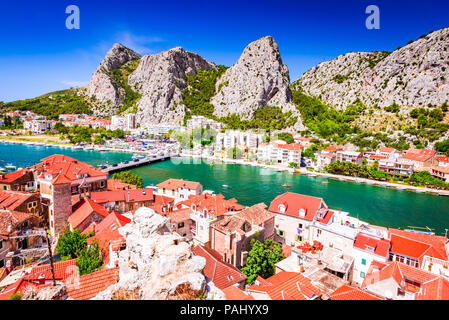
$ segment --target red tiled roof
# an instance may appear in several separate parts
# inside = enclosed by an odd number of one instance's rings
[[[359,300],[385,300],[385,299],[374,294],[368,292],[356,287],[349,285],[346,284],[336,290],[332,293],[330,294],[330,298],[333,300],[352,300],[350,301]]]
[[[113,191],[93,192],[91,194],[91,200],[97,203],[101,203],[114,202],[116,201],[129,203],[131,202],[135,202],[150,201],[154,200],[153,189],[149,188],[150,189],[137,189],[117,190]]]
[[[373,237],[367,235],[362,233],[359,233],[356,237],[355,241],[353,246],[360,249],[383,257],[387,257],[389,253],[390,243],[390,241],[385,239],[380,239]],[[374,250],[369,250],[368,247],[374,248],[372,249]]]
[[[217,217],[221,216],[231,211],[237,211],[244,210],[245,206],[238,204],[236,198],[226,200],[222,194],[213,195],[207,193],[200,195],[190,195],[188,200],[186,200],[177,204],[178,208],[185,206],[198,210],[202,211],[207,210],[208,213]]]
[[[92,214],[96,213],[106,218],[109,214],[107,210],[102,206],[96,203],[89,199],[84,199],[82,203],[72,214],[68,219],[69,222],[73,229],[75,229],[87,218]],[[85,230],[80,230],[83,231]]]
[[[304,146],[298,143],[293,143],[289,144],[277,144],[277,148],[282,149],[284,149],[292,151],[301,151],[304,147]]]
[[[439,156],[435,158],[437,159],[436,160],[440,162],[449,162],[449,157],[445,156]]]
[[[380,153],[390,153],[396,151],[396,149],[395,148],[385,147],[380,147],[379,150]]]
[[[16,225],[21,223],[28,219],[34,217],[30,214],[21,212],[5,210],[0,210],[0,235],[4,236],[8,236],[9,235],[15,231],[15,227]]]
[[[0,192],[0,209],[13,211],[14,210],[19,206],[28,200],[38,194],[34,193],[30,193],[17,191],[2,191],[4,192]]]
[[[423,162],[428,160],[433,157],[436,153],[436,151],[434,150],[420,149],[409,149],[405,155],[403,155],[403,158],[415,161]]]
[[[279,207],[280,205],[284,205],[286,208],[284,214],[296,217],[299,217],[300,208],[306,210],[304,219],[312,221],[314,218],[318,210],[323,206],[325,207],[325,204],[322,198],[287,192],[283,194],[278,196],[272,201],[270,205],[269,210],[276,213],[281,213]]]
[[[415,293],[415,300],[449,300],[449,281],[441,276],[432,273],[424,270],[420,269],[396,261],[381,264],[378,266],[371,264],[361,288],[370,288],[370,286],[378,282],[388,279],[393,279],[397,286],[390,289],[394,290],[398,287],[404,286],[405,291],[407,291]]]
[[[266,279],[261,283],[249,287],[248,290],[253,291],[266,292],[272,300],[307,300],[313,298],[314,296],[318,297],[322,296],[320,290],[314,286],[311,282],[300,273],[282,271]]]
[[[0,179],[0,183],[4,183],[6,184],[15,182],[15,181],[31,171],[28,169],[27,168],[13,172],[5,174],[4,174],[2,179]]]
[[[370,156],[369,154],[369,158],[372,159],[384,159],[388,158],[386,156],[378,155],[371,154]]]
[[[103,221],[93,227],[95,231],[95,235],[87,239],[89,245],[96,241],[102,250],[103,260],[106,265],[110,262],[109,250],[110,244],[115,243],[120,247],[125,241],[124,237],[119,233],[118,229],[124,226],[131,221],[131,220],[120,214],[113,212],[106,217]]]
[[[104,176],[106,178],[108,174],[107,173],[88,164],[77,160],[73,158],[63,155],[58,155],[56,154],[49,157],[45,158],[41,160],[42,162],[32,167],[45,172],[54,176],[62,174],[71,181],[81,179],[80,176],[85,174],[89,177],[100,177]]]
[[[261,203],[245,209],[231,216],[228,216],[214,224],[213,228],[229,233],[232,232],[237,232],[243,235],[246,232],[242,229],[246,222],[251,225],[255,225],[262,226],[266,222],[274,218],[274,214],[266,210],[267,206],[263,203]]]
[[[197,182],[186,181],[182,179],[169,179],[157,185],[157,187],[161,189],[164,188],[170,190],[176,190],[181,187],[193,190],[199,188],[197,187],[202,185],[201,184]]]
[[[130,185],[132,184],[125,183],[120,180],[108,179],[107,186],[108,184],[108,190],[111,191],[127,189],[136,189],[138,188],[134,185]]]
[[[229,286],[229,287],[222,289],[223,293],[225,294],[226,300],[238,300],[242,301],[247,300],[255,300],[255,298],[251,295],[246,293],[239,288],[235,286]]]
[[[55,279],[58,280],[64,281],[74,273],[75,259],[61,261],[53,263],[54,271],[55,275]],[[35,281],[40,279],[51,280],[53,279],[52,275],[51,266],[50,264],[46,264],[42,265],[39,265],[32,268],[29,274],[24,277],[28,281]]]
[[[445,260],[449,260],[446,248],[446,244],[448,241],[447,237],[426,234],[395,229],[389,229],[389,234],[392,246],[390,251],[392,252],[419,259],[421,262],[424,255],[432,256],[439,259]]]
[[[200,245],[196,245],[193,249],[195,255],[204,257],[206,259],[206,263],[205,267],[203,271],[204,275],[208,278],[214,283],[217,288],[222,289],[226,288],[247,279],[247,277],[231,264],[224,262],[222,256],[217,251]]]
[[[108,269],[102,270],[81,276],[79,279],[79,287],[72,285],[68,285],[68,293],[69,297],[75,300],[88,300],[96,296],[100,292],[104,291],[106,289],[110,286],[118,282],[119,278],[119,268],[112,268]]]
[[[184,209],[173,211],[168,213],[168,217],[169,217],[171,222],[174,223],[179,223],[190,219],[190,214],[193,213],[192,209],[188,208],[185,209]]]
[[[59,174],[50,182],[54,185],[70,184],[71,182],[71,181],[68,177],[63,174]]]

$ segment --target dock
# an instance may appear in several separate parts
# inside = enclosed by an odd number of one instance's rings
[[[168,160],[172,157],[177,156],[172,154],[162,154],[160,155],[151,155],[144,158],[132,160],[114,164],[110,164],[99,166],[100,169],[110,174],[139,167],[149,165],[154,163],[163,161]]]

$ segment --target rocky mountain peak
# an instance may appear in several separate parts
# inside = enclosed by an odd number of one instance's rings
[[[407,113],[408,109],[430,105],[438,106],[449,100],[449,28],[445,28],[420,37],[415,41],[411,41],[405,47],[400,47],[392,52],[363,52],[349,53],[338,57],[333,60],[324,62],[308,71],[299,78],[298,82],[306,94],[320,98],[327,103],[340,109],[344,109],[358,98],[369,107],[384,107],[397,103],[401,108],[401,113]]]
[[[215,107],[215,116],[222,117],[234,113],[238,114],[243,120],[251,120],[256,110],[267,105],[280,107],[284,113],[290,111],[298,115],[297,109],[291,102],[290,80],[288,67],[284,65],[281,56],[278,45],[274,39],[269,35],[251,43],[244,49],[243,53],[235,65],[227,70],[217,83],[217,87],[222,89],[212,98],[211,102]],[[298,116],[297,127],[303,127]]]
[[[200,70],[210,70],[216,68],[214,64],[207,61],[198,55],[187,51],[180,47],[177,47],[157,54],[144,56],[141,61],[138,67],[129,77],[129,85],[136,89],[142,96],[138,104],[137,120],[141,123],[154,123],[167,122],[182,123],[185,113],[185,107],[182,102],[183,98],[182,91],[186,88],[188,76],[194,75]]]
[[[105,57],[100,66],[104,68],[108,71],[115,69],[121,66],[130,61],[137,60],[141,58],[141,56],[132,50],[116,42],[108,52]]]

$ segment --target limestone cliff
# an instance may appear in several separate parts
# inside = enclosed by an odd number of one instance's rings
[[[139,208],[135,214],[131,222],[118,230],[126,240],[126,249],[120,252],[119,257],[120,278],[118,282],[96,296],[93,300],[161,300],[180,299],[185,300],[208,299],[224,299],[224,294],[211,283],[208,284],[202,272],[206,262],[205,258],[194,255],[190,244],[184,241],[182,237],[170,232],[168,219],[147,208]]]
[[[208,62],[198,55],[184,50],[179,47],[157,54],[144,56],[141,61],[138,67],[129,77],[129,85],[139,92],[142,96],[138,103],[137,121],[140,123],[154,123],[167,122],[182,123],[185,113],[185,107],[182,103],[183,98],[182,94],[182,90],[186,88],[187,81],[187,77],[195,74],[202,69],[208,70],[216,68],[214,64]]]
[[[119,106],[123,105],[126,95],[125,89],[121,88],[109,72],[120,67],[131,61],[134,61],[140,59],[140,55],[120,44],[115,44],[110,50],[102,62],[95,71],[88,85],[83,93],[88,97],[92,97],[102,104],[106,104],[109,108],[102,110],[103,114],[100,111],[96,110],[98,115],[107,115],[115,114]]]
[[[366,52],[350,53],[340,56],[333,60],[322,63],[308,71],[296,81],[306,94],[318,97],[325,102],[340,109],[344,109],[358,98],[369,107],[383,107],[391,105],[395,102],[402,107],[401,113],[405,115],[411,107],[425,107],[429,104],[439,106],[449,100],[449,28],[445,28],[421,37],[405,46],[397,49],[392,52]]]
[[[291,111],[298,117],[297,128],[301,128],[302,126],[298,111],[291,101],[290,80],[288,67],[283,64],[278,45],[272,37],[267,36],[249,44],[235,65],[227,70],[217,83],[217,94],[212,98],[211,102],[215,108],[214,115],[221,117],[236,113],[244,120],[251,120],[256,110],[267,105],[280,107],[284,113]]]

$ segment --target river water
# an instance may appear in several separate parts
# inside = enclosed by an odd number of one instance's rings
[[[339,208],[362,220],[377,225],[400,228],[415,227],[430,227],[438,234],[445,234],[445,228],[449,228],[449,197],[392,189],[376,186],[338,181],[317,177],[311,177],[241,165],[217,163],[211,167],[208,162],[186,159],[174,159],[131,170],[143,177],[145,186],[155,185],[169,178],[181,178],[202,183],[205,190],[212,190],[223,194],[228,198],[236,198],[242,204],[248,206],[263,202],[268,204],[278,195],[287,191],[320,197],[332,208]],[[43,158],[56,153],[70,156],[95,166],[107,163],[114,163],[131,159],[132,155],[128,153],[105,152],[65,149],[54,147],[18,145],[0,143],[0,167],[11,163],[19,167],[25,167],[35,164]],[[281,186],[284,184],[292,185],[287,189]],[[329,181],[329,184],[323,184],[322,181]]]

